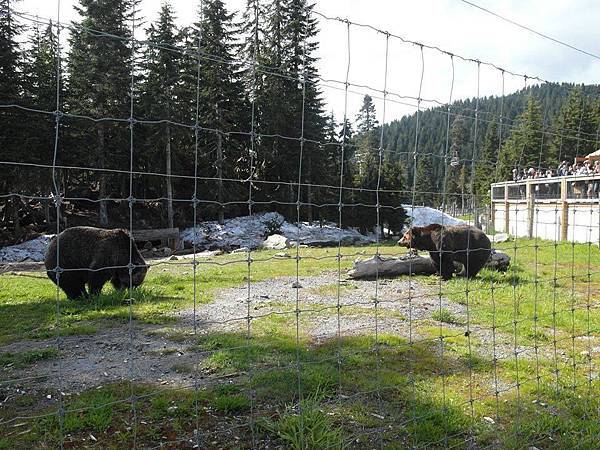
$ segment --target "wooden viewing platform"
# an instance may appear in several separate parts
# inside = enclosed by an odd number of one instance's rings
[[[515,236],[534,237],[559,241],[588,242],[600,244],[600,174],[594,175],[578,175],[559,177],[530,179],[495,183],[491,184],[491,221],[495,231],[508,233]]]

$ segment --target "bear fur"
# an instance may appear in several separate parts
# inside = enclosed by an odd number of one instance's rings
[[[475,227],[467,225],[443,226],[439,224],[431,224],[424,227],[411,227],[398,242],[399,245],[412,249],[428,251],[438,274],[445,280],[450,279],[455,271],[455,262],[462,264],[464,268],[464,275],[470,278],[475,277],[488,261],[491,254],[491,242],[484,232]]]
[[[130,287],[129,263],[131,250],[131,261],[133,265],[131,277],[131,286],[136,287],[142,284],[148,269],[145,261],[139,252],[129,232],[122,229],[116,229],[112,230],[80,226],[66,229],[52,239],[46,252],[44,261],[48,277],[64,291],[68,298],[72,299],[88,295],[86,284],[89,288],[89,294],[96,295],[100,293],[105,283],[109,280],[116,290]],[[57,278],[57,266],[62,270]],[[57,254],[61,260],[57,262]]]

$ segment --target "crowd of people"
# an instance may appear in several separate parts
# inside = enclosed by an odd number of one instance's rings
[[[581,176],[600,175],[600,160],[591,161],[586,159],[583,163],[577,163],[571,164],[566,161],[562,161],[556,169],[539,169],[531,168],[520,171],[515,168],[512,172],[512,181],[517,181],[537,179],[544,179],[577,175]],[[568,198],[596,199],[600,197],[600,179],[591,179],[593,180],[570,181],[568,187],[569,191]],[[536,198],[554,198],[560,192],[557,183],[546,183],[544,184],[536,184],[534,189]]]
[[[516,168],[512,170],[512,181],[518,181],[532,179],[549,178],[566,176],[579,175],[585,176],[588,175],[600,175],[600,160],[596,160],[593,162],[589,160],[586,160],[582,163],[577,163],[571,164],[566,161],[562,161],[556,169],[549,169],[535,168],[523,169],[520,171]]]

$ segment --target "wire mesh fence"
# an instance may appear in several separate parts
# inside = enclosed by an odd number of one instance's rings
[[[60,1],[55,22],[11,9],[20,20],[55,30],[56,42],[55,104],[51,107],[13,102],[0,104],[4,116],[46,128],[46,156],[35,159],[24,151],[1,157],[0,163],[14,180],[0,195],[7,205],[14,200],[43,204],[56,235],[65,231],[75,209],[98,211],[89,225],[120,212],[126,237],[120,249],[108,248],[111,258],[81,267],[69,261],[75,251],[92,253],[105,245],[88,235],[76,245],[56,238],[48,275],[56,284],[50,298],[44,273],[8,263],[1,274],[3,313],[0,445],[9,448],[239,448],[598,448],[600,310],[600,174],[553,178],[499,183],[479,189],[479,168],[498,181],[503,170],[527,168],[526,154],[537,153],[516,140],[514,158],[503,168],[499,156],[502,146],[528,122],[504,113],[506,77],[527,84],[549,82],[404,38],[373,26],[312,12],[321,27],[339,26],[346,56],[345,79],[335,81],[310,72],[311,40],[304,35],[296,74],[268,65],[255,49],[249,57],[228,58],[208,52],[200,26],[186,48],[137,38],[141,19],[132,11],[129,32],[121,35],[60,20]],[[459,215],[464,223],[510,234],[511,240],[492,244],[511,257],[506,273],[485,269],[475,277],[436,278],[417,274],[408,258],[408,275],[389,279],[377,265],[368,280],[347,277],[357,258],[381,260],[405,256],[387,231],[398,217],[415,217],[422,204]],[[102,109],[75,109],[66,100],[62,62],[66,33],[73,38],[117,42],[131,52],[127,69],[128,102],[125,116],[102,115]],[[186,61],[189,91],[184,94],[193,117],[139,115],[140,53],[148,48],[160,49]],[[269,251],[250,244],[223,254],[208,251],[202,232],[206,217],[263,217],[274,210],[287,218],[287,247]],[[207,126],[202,88],[204,65],[233,65],[248,77],[248,128],[219,121],[230,128]],[[151,205],[173,203],[192,230],[185,255],[144,260],[131,236],[151,222]],[[260,124],[265,107],[257,93],[267,78],[288,82],[297,90],[297,128],[268,129]],[[383,57],[381,87],[352,82],[353,57],[353,33],[370,32],[379,38]],[[343,94],[343,119],[339,140],[313,139],[311,106],[317,87]],[[356,225],[358,217],[368,216],[375,231],[368,246],[350,245],[339,232],[322,249],[305,245],[303,232],[318,218],[336,231]],[[574,143],[576,148],[599,147],[599,130],[585,131],[580,123],[554,126],[541,117],[537,171],[545,170],[547,140]],[[138,139],[167,132],[183,136],[188,163],[169,172],[138,148]],[[369,94],[380,104],[379,125],[366,143],[350,139],[348,97]],[[414,52],[417,86],[413,92],[389,92],[392,56],[400,48]],[[433,54],[448,60],[448,96],[444,99],[423,98],[429,59]],[[414,129],[398,146],[386,136],[390,104],[414,110]],[[456,110],[457,61],[470,66],[474,101]],[[480,109],[482,70],[500,86],[499,109]],[[61,151],[74,133],[93,142],[83,165]],[[482,155],[482,129],[493,122],[497,127],[497,154]],[[383,182],[391,160],[406,165],[406,183],[393,186]],[[466,120],[473,136],[459,152],[454,145],[453,122]],[[90,298],[72,300],[67,284],[79,276],[89,282]],[[289,149],[277,166],[265,169],[261,151]],[[366,184],[354,184],[347,172],[350,163],[373,175]],[[444,130],[444,149],[433,149],[426,135],[434,126]],[[174,196],[151,190],[153,180],[178,183]],[[423,179],[424,160],[442,168],[438,179]],[[466,233],[466,274],[473,263],[473,233]],[[96,146],[105,140],[117,139],[118,159]],[[262,233],[281,232],[283,221],[260,225]],[[458,253],[443,249],[438,252],[438,266]],[[227,152],[238,157],[236,170],[226,169]],[[317,153],[330,155],[325,168],[313,163]],[[86,192],[72,188],[83,178],[94,187]],[[97,295],[108,280],[117,288]],[[253,18],[258,25],[261,12],[256,1]],[[583,101],[598,101],[591,93]]]

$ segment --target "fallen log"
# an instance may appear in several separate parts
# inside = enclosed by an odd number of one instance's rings
[[[436,270],[430,257],[424,257],[414,253],[409,253],[399,257],[379,257],[375,256],[371,258],[363,260],[359,259],[355,261],[353,269],[348,272],[349,277],[355,279],[372,279],[376,277],[394,277],[400,275],[418,274],[423,275],[428,275],[435,274]],[[493,250],[490,258],[485,267],[493,270],[506,271],[510,263],[510,258],[507,254]],[[456,271],[459,272],[463,269],[462,265],[456,263]]]

